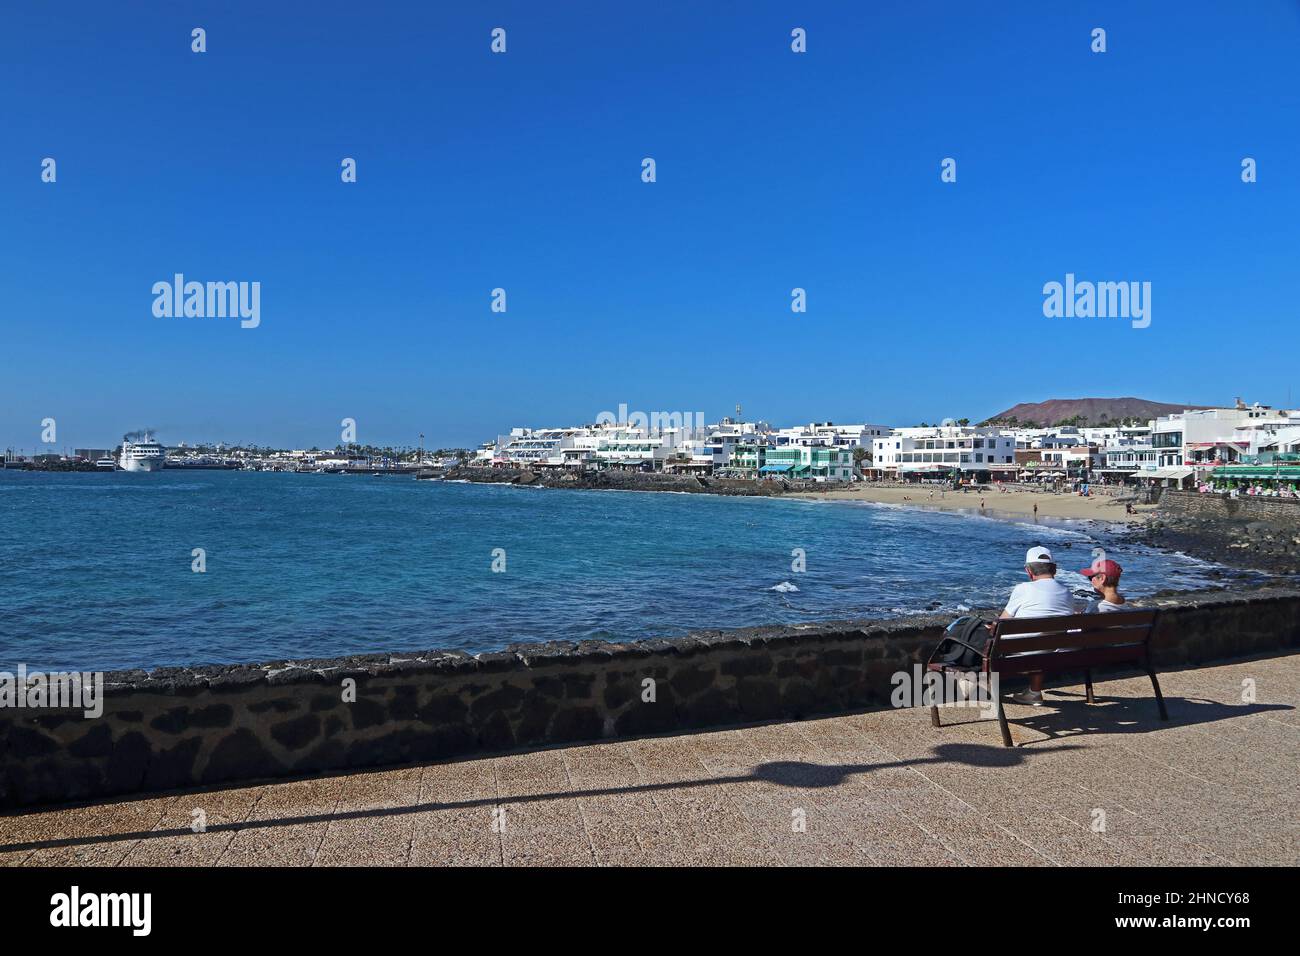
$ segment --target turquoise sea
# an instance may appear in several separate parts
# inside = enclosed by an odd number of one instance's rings
[[[673,636],[693,629],[866,617],[997,604],[1020,579],[1025,548],[1040,543],[1054,549],[1063,568],[1085,567],[1097,542],[1126,567],[1124,584],[1131,595],[1204,583],[1212,568],[1190,558],[1134,548],[1089,527],[1054,527],[875,505],[676,494],[552,490],[420,481],[405,477],[181,471],[146,474],[51,474],[0,470],[0,598],[4,605],[0,668],[107,669],[324,657],[367,652],[454,648],[477,652],[525,641]],[[205,572],[192,571],[194,548],[205,551]],[[806,571],[793,571],[795,548],[806,554]],[[1070,572],[1062,578],[1083,592],[1087,582]]]

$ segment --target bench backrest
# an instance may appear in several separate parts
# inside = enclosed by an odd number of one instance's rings
[[[997,662],[999,669],[1006,669],[1004,662],[1010,660],[1016,670],[1031,670],[1038,666],[1053,669],[1084,664],[1139,659],[1146,655],[1158,612],[1154,609],[1038,618],[1019,618],[999,619],[996,623],[988,652],[990,662]]]

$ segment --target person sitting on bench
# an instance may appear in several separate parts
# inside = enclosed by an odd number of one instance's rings
[[[1000,618],[1034,618],[1072,615],[1081,612],[1070,589],[1055,578],[1057,567],[1049,550],[1043,547],[1034,547],[1027,550],[1024,569],[1030,580],[1016,585]],[[1011,699],[1020,704],[1041,706],[1043,702],[1042,685],[1044,676],[1040,673],[1029,674],[1030,689],[1013,695]]]
[[[1090,580],[1094,589],[1098,595],[1088,602],[1085,613],[1107,613],[1121,611],[1127,600],[1117,591],[1123,568],[1115,561],[1098,559],[1088,568],[1082,569],[1079,573]]]

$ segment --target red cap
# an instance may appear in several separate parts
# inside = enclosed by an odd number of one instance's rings
[[[1090,578],[1102,573],[1109,579],[1113,579],[1118,580],[1122,573],[1122,568],[1117,562],[1110,560],[1096,561],[1092,566],[1080,570],[1079,573],[1084,576]]]

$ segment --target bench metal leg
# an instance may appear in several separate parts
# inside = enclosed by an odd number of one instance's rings
[[[938,706],[941,701],[942,694],[933,688],[929,688],[929,695],[931,700],[930,711],[931,723],[933,727],[942,727]],[[940,677],[946,676],[941,673]]]
[[[1005,747],[1010,747],[1014,746],[1009,729],[1000,693],[997,700],[997,715],[1002,738]]]
[[[1091,673],[1090,669],[1085,671],[1086,701],[1089,705],[1095,703]]]
[[[1149,661],[1147,662],[1147,671],[1151,680],[1158,705],[1161,720],[1169,720],[1168,715],[1156,674]]]

